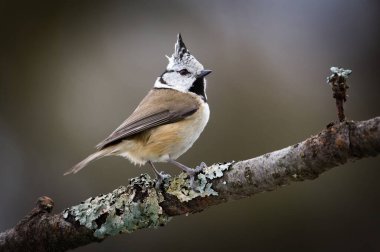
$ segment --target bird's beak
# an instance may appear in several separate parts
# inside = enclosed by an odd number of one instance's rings
[[[206,76],[212,72],[212,70],[201,70],[203,71],[199,71],[201,72],[197,74],[197,78],[202,78]]]

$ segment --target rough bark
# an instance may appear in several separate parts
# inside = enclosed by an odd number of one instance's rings
[[[13,228],[0,234],[0,251],[64,251],[91,243],[101,241],[108,236],[123,233],[129,233],[142,228],[156,227],[164,225],[170,220],[172,216],[202,211],[208,207],[216,204],[250,196],[265,191],[271,191],[279,187],[295,181],[300,181],[317,178],[323,172],[347,162],[380,154],[380,116],[366,121],[356,122],[343,122],[331,125],[318,134],[292,146],[248,160],[213,165],[203,169],[194,182],[192,189],[187,175],[181,174],[173,178],[167,178],[158,189],[155,181],[145,174],[131,180],[128,186],[123,186],[108,194],[102,195],[88,199],[80,204],[69,208],[58,214],[50,214],[53,204],[51,199],[47,197],[40,197],[36,208]]]

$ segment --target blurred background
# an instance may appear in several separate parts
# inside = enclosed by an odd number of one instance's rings
[[[152,171],[149,167],[136,167],[126,160],[116,157],[99,160],[76,175],[62,177],[63,172],[95,150],[93,146],[103,139],[127,117],[152,86],[155,80],[165,69],[168,60],[163,56],[172,54],[177,32],[181,32],[188,48],[205,67],[214,70],[208,78],[208,95],[211,112],[209,124],[196,144],[178,160],[192,167],[203,161],[209,164],[214,162],[247,159],[297,143],[322,130],[328,123],[337,119],[335,105],[330,87],[324,82],[332,65],[352,69],[348,102],[345,106],[348,119],[365,120],[380,115],[378,66],[380,55],[379,2],[366,0],[278,1],[98,1],[4,1],[0,2],[0,187],[0,231],[12,227],[33,208],[38,196],[47,195],[55,199],[55,213],[97,194],[109,192],[141,173]],[[83,247],[76,251],[252,251],[380,251],[380,222],[379,157],[357,161],[329,171],[316,180],[293,184],[273,192],[213,207],[199,214],[176,217],[165,227],[155,230],[142,230],[131,234],[108,238],[104,242]],[[179,169],[161,163],[159,169],[178,175]]]

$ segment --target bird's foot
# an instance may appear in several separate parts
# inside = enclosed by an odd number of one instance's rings
[[[200,172],[205,168],[207,168],[207,164],[205,162],[201,162],[200,165],[196,166],[194,170],[195,170],[195,173],[199,173]]]
[[[156,176],[155,180],[157,181],[155,185],[156,190],[161,188],[162,187],[160,186],[165,184],[165,180],[167,180],[172,176],[169,174],[165,173],[162,171],[159,172],[154,165],[153,162],[149,161],[149,163],[153,169]]]
[[[203,162],[201,162],[201,164],[197,166],[193,169],[189,168],[189,170],[185,171],[189,176],[190,180],[190,185],[191,189],[195,190],[196,189],[194,185],[195,176],[199,174],[203,169],[207,167],[207,165]]]
[[[203,162],[201,162],[201,164],[197,166],[193,169],[186,166],[182,164],[175,160],[169,160],[169,162],[175,165],[181,169],[186,173],[189,175],[190,181],[190,186],[194,191],[194,182],[195,176],[199,173],[205,168],[208,166]]]
[[[155,178],[157,182],[156,181],[155,187],[156,189],[160,189],[162,185],[165,185],[166,179],[167,181],[170,177],[171,179],[171,175],[167,173],[165,173],[162,171],[154,173],[156,174],[156,178]]]

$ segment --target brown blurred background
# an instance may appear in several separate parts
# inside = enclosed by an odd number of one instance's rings
[[[379,86],[380,31],[379,26],[380,4],[376,1],[289,1],[139,1],[134,3],[127,1],[2,1],[0,6],[0,231],[10,228],[33,207],[38,196],[47,195],[55,199],[57,212],[88,197],[108,192],[143,172],[152,172],[148,167],[137,167],[118,157],[102,159],[74,176],[63,177],[62,173],[94,150],[93,146],[105,137],[129,115],[166,67],[165,54],[171,55],[177,33],[181,32],[190,51],[208,68],[214,71],[208,78],[208,94],[211,111],[210,121],[200,140],[179,160],[189,165],[246,159],[296,143],[318,132],[337,117],[331,91],[325,80],[331,66],[341,66],[354,70],[350,78],[349,98],[346,108],[348,119],[363,120],[380,115]],[[363,160],[331,170],[316,180],[296,184],[250,198],[213,207],[199,214],[174,218],[169,225],[158,230],[146,230],[107,239],[103,242],[81,248],[76,251],[301,251],[380,251],[379,157]],[[179,170],[163,163],[159,168],[176,175]]]

